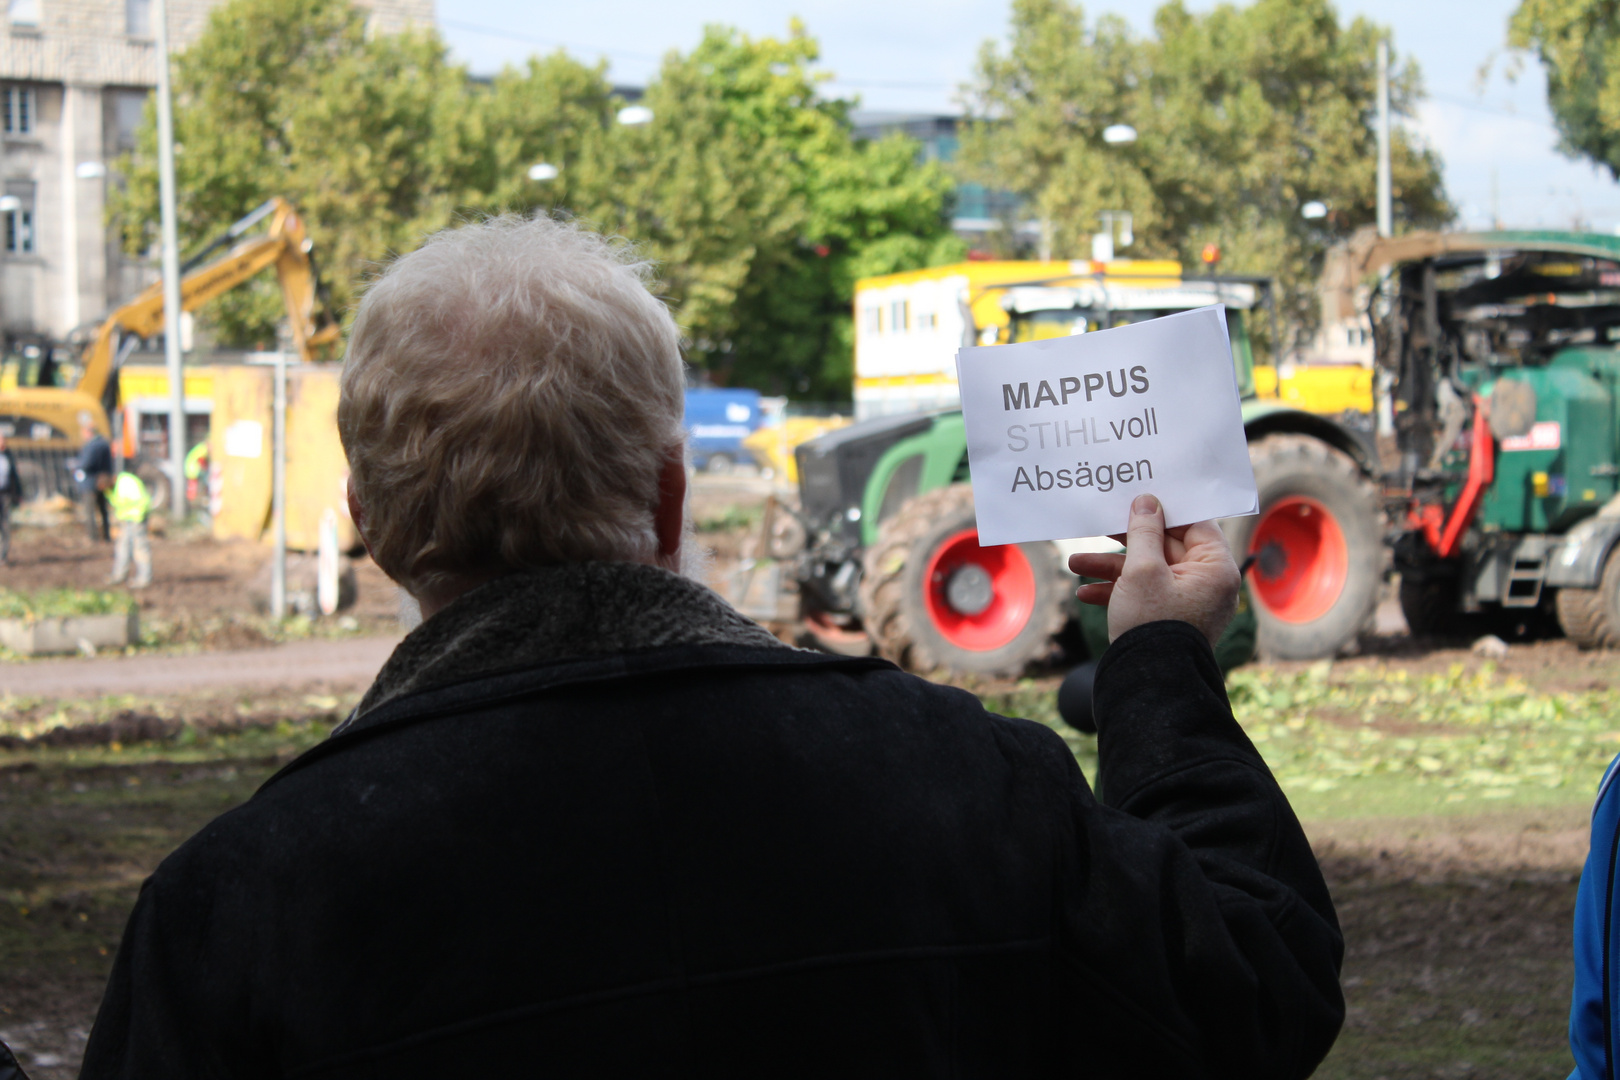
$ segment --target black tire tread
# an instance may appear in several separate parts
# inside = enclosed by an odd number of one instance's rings
[[[1583,648],[1620,649],[1620,547],[1616,547],[1607,555],[1598,588],[1592,589],[1560,588],[1555,598],[1558,620],[1567,637]]]
[[[1399,588],[1399,603],[1410,634],[1421,637],[1434,636],[1451,636],[1463,631],[1462,619],[1458,610],[1455,585],[1445,580],[1410,580],[1402,578]]]
[[[1614,647],[1616,637],[1603,614],[1602,589],[1565,587],[1557,590],[1555,600],[1558,622],[1566,637],[1582,648]]]
[[[909,671],[928,672],[941,666],[942,661],[917,635],[903,606],[903,576],[918,542],[942,519],[974,516],[971,485],[955,484],[928,491],[906,502],[896,514],[880,526],[877,541],[863,554],[863,574],[859,590],[863,623],[879,654]],[[1060,602],[1044,614],[1046,640],[1063,628],[1067,615]],[[992,674],[1011,677],[1021,674],[1027,660]],[[1064,597],[1071,583],[1060,565],[1061,587],[1056,594]],[[1043,618],[1038,611],[1032,618]]]

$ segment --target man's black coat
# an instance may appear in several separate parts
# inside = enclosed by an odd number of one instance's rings
[[[879,660],[826,657],[779,646],[699,587],[649,567],[588,563],[495,582],[463,597],[403,642],[355,718],[169,857],[142,889],[89,1045],[83,1077],[949,1076],[1306,1077],[1341,1024],[1340,933],[1318,868],[1287,802],[1232,716],[1209,644],[1186,623],[1156,623],[1125,634],[1104,656],[1095,680],[1105,804],[1094,797],[1067,747],[1047,727],[987,714],[972,695],[910,676]]]
[[[86,490],[96,490],[96,477],[104,475],[110,476],[114,471],[114,463],[110,445],[106,438],[98,434],[93,434],[85,443],[74,463],[75,471],[83,473],[82,487]]]

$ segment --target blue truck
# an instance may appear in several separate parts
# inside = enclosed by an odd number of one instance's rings
[[[753,457],[743,445],[743,440],[764,424],[764,412],[759,391],[743,389],[695,388],[687,390],[685,396],[684,424],[688,435],[688,449],[692,468],[718,474],[728,472],[737,464],[754,463]]]

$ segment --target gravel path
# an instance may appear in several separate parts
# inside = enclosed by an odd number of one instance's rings
[[[42,660],[23,663],[0,663],[0,696],[41,697],[96,697],[119,694],[154,695],[235,687],[250,688],[319,686],[332,689],[358,689],[368,686],[397,643],[397,637],[371,637],[340,640],[309,640],[250,650],[220,651],[185,655],[125,656],[85,659]]]

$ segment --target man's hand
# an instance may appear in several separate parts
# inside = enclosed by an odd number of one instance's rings
[[[1110,642],[1138,625],[1160,620],[1186,621],[1201,630],[1213,645],[1236,611],[1240,576],[1221,530],[1210,520],[1165,531],[1162,506],[1153,495],[1141,495],[1133,501],[1127,534],[1116,538],[1127,546],[1124,554],[1083,553],[1069,556],[1069,569],[1079,576],[1105,579],[1102,583],[1082,585],[1076,594],[1081,601],[1107,607]]]

